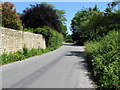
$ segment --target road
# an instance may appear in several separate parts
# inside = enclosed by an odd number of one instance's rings
[[[56,50],[39,56],[35,56],[24,60],[1,66],[0,68],[2,68],[2,88],[93,88],[92,80],[90,78],[90,72],[88,71],[88,67],[85,60],[83,56],[84,48],[86,47],[82,46],[74,46],[70,44],[65,44]]]

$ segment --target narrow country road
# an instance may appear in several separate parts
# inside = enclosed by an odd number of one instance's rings
[[[84,46],[74,46],[70,44],[64,44],[63,46],[56,50],[49,53],[44,54],[39,56],[37,56],[13,63],[1,66],[0,68],[2,68],[2,88],[93,88],[92,80],[90,78],[90,74],[88,70],[88,67],[84,58],[83,59]]]

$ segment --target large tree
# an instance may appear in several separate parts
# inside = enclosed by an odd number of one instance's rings
[[[20,29],[18,30],[22,29],[22,25],[19,17],[20,17],[17,13],[15,7],[14,9],[14,4],[13,4],[9,2],[6,2],[2,3],[1,7],[2,5],[2,26],[9,28],[16,29]]]
[[[90,32],[86,31],[86,28],[88,28],[89,26],[86,27],[87,24],[89,21],[90,16],[97,13],[98,12],[100,11],[98,10],[97,6],[93,7],[95,8],[86,8],[85,10],[85,8],[82,10],[77,12],[72,20],[71,27],[72,35],[72,39],[78,43],[81,43],[87,40],[88,34],[90,34]]]
[[[64,11],[56,10],[55,9],[51,4],[44,3],[40,3],[42,4],[31,5],[31,8],[26,8],[23,12],[22,17],[21,17],[24,28],[32,28],[34,29],[39,27],[42,28],[45,26],[47,26],[56,30],[59,32],[62,32],[61,22],[63,25],[62,21],[65,21],[63,20],[64,18],[60,15],[64,15],[61,13]]]
[[[73,33],[72,36],[73,40],[77,42],[78,43],[83,44],[85,41],[90,40],[97,39],[98,41],[100,36],[101,37],[105,35],[110,31],[112,30],[116,30],[120,29],[120,11],[112,12],[101,12],[98,10],[92,9],[88,8],[90,9],[85,9],[81,11],[77,12],[77,13],[73,19],[71,25],[71,29]]]

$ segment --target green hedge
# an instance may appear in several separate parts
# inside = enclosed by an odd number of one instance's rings
[[[53,50],[57,48],[62,45],[63,39],[63,38],[62,34],[59,33],[53,29],[52,29],[48,27],[43,27],[45,28],[38,28],[33,31],[34,33],[38,34],[42,34],[45,38],[46,42],[46,46],[49,48],[53,49]]]
[[[120,53],[118,52],[120,49],[118,43],[118,32],[120,31],[110,31],[106,36],[102,37],[100,41],[99,42],[95,41],[86,42],[85,45],[86,49],[85,56],[87,60],[89,60],[90,63],[91,61],[91,65],[93,70],[93,74],[97,80],[98,84],[101,88],[110,88],[119,89],[120,87]]]

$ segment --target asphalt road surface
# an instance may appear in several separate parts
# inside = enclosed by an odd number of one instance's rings
[[[83,56],[84,48],[86,47],[82,46],[74,46],[70,44],[65,44],[58,49],[49,53],[44,54],[39,56],[35,56],[31,58],[26,59],[22,61],[20,61],[5,65],[1,66],[0,68],[2,68],[2,88],[93,88],[93,83],[91,79],[90,78],[90,72],[88,71],[88,67],[85,60]]]

